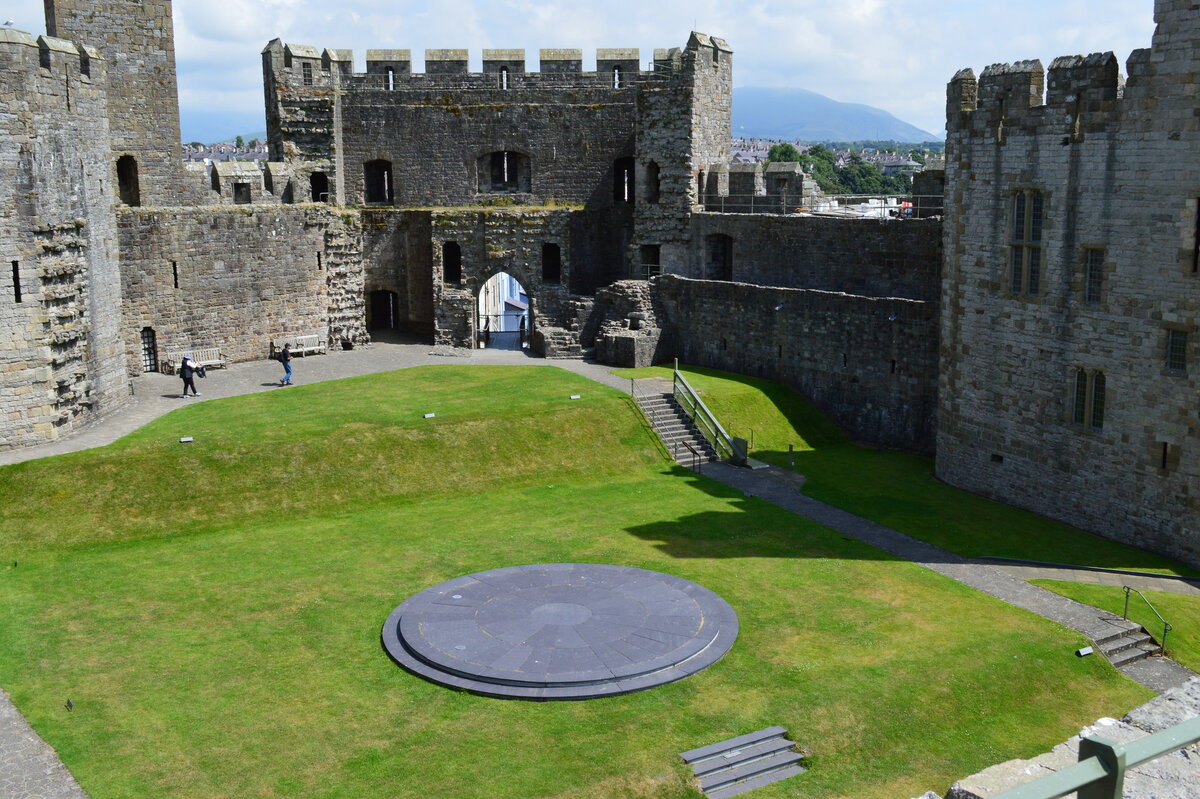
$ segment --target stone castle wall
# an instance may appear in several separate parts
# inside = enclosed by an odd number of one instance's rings
[[[0,449],[30,445],[63,436],[102,414],[121,408],[130,396],[118,330],[121,296],[111,190],[104,63],[99,53],[53,37],[34,37],[6,28],[0,34],[0,156],[0,252],[5,253],[0,280]]]
[[[201,187],[183,177],[171,0],[45,0],[48,34],[96,48],[107,64],[102,86],[107,95],[108,132],[112,154],[108,184],[116,185],[116,159],[129,154],[137,160],[141,206],[193,204],[201,195]]]
[[[715,269],[708,244],[711,236],[728,236],[732,243],[732,277],[736,281],[767,286],[816,289],[879,297],[893,296],[936,302],[939,296],[942,247],[942,226],[940,220],[846,219],[816,217],[699,213],[691,217],[689,277],[712,277]]]
[[[1039,62],[992,65],[977,79],[969,69],[959,73],[948,89],[947,196],[937,474],[954,485],[1200,565],[1200,429],[1195,408],[1200,389],[1199,331],[1200,127],[1195,101],[1200,83],[1200,20],[1193,1],[1157,0],[1154,46],[1131,54],[1124,84],[1112,53],[1055,60],[1046,79]],[[1040,233],[1030,229],[1036,201],[1044,207]],[[1031,252],[1037,251],[1035,278],[1030,273]]]
[[[659,325],[671,332],[675,353],[683,362],[781,381],[803,393],[859,441],[928,453],[933,449],[938,360],[938,314],[935,302],[895,298],[864,297],[816,290],[758,286],[733,282],[697,280],[665,275],[655,281]]]
[[[231,362],[267,358],[272,338],[286,335],[327,334],[331,348],[366,341],[360,229],[355,215],[341,215],[321,204],[262,208],[127,209],[118,213],[122,265],[123,303],[121,338],[126,344],[130,372],[142,373],[141,330],[154,329],[160,358],[173,349],[219,347]]]

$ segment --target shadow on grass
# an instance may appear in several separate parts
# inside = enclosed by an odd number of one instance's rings
[[[688,366],[685,371],[714,414],[731,433],[752,437],[752,456],[786,470],[790,468],[804,476],[803,494],[966,558],[990,556],[1115,569],[1146,570],[1193,576],[1200,572],[1162,556],[958,489],[935,479],[933,459],[901,452],[876,450],[855,445],[805,397],[785,385],[766,380]],[[667,540],[688,539],[688,532],[669,533],[669,527],[658,531]],[[689,546],[669,546],[666,550],[678,549],[686,557]],[[646,376],[659,370],[637,370]],[[789,443],[797,448],[789,456]]]

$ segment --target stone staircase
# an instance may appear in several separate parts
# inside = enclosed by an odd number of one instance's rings
[[[794,743],[787,739],[787,729],[776,726],[682,753],[681,758],[691,767],[704,795],[710,799],[724,799],[806,772],[800,764],[803,756],[793,749]]]
[[[1162,648],[1144,628],[1132,622],[1122,622],[1114,631],[1093,639],[1096,649],[1119,669],[1137,661],[1162,653]]]
[[[694,461],[693,449],[700,454],[701,461],[706,463],[718,460],[718,455],[709,443],[702,436],[672,394],[668,393],[637,395],[636,400],[658,435],[677,462],[683,465],[689,465]]]

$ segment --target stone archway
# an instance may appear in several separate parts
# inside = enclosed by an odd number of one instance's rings
[[[485,348],[518,350],[527,349],[529,345],[529,333],[532,329],[531,305],[527,291],[515,276],[507,272],[496,272],[480,286],[475,305],[475,348]]]

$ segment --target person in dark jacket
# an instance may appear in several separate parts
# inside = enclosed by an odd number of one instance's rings
[[[194,376],[199,367],[190,354],[188,354],[183,357],[180,368],[180,373],[183,383],[183,389],[182,398],[188,398],[188,389],[190,388],[193,396],[199,396],[194,383]]]
[[[290,351],[290,344],[285,344],[279,355],[279,360],[282,364],[284,368],[284,375],[280,383],[281,386],[292,385],[292,370],[291,363],[292,357]]]

